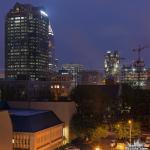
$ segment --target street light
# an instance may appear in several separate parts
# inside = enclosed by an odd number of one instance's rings
[[[130,145],[132,141],[131,142],[132,134],[132,120],[128,120],[128,122],[130,129]]]
[[[95,150],[101,150],[100,147],[96,147]]]

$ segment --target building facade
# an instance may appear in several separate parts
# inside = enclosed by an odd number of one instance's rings
[[[39,81],[21,80],[0,80],[0,85],[1,97],[7,101],[47,101],[51,99],[50,90],[50,82],[44,81]]]
[[[0,79],[5,79],[5,71],[4,70],[0,70]]]
[[[0,150],[12,150],[12,133],[13,133],[11,120],[9,116],[8,111],[4,110],[3,111],[0,107]]]
[[[56,72],[58,68],[56,67],[58,67],[57,64],[57,60],[55,54],[55,47],[54,34],[52,30],[52,28],[49,22],[49,46],[48,44],[49,52],[48,50],[49,58],[49,65],[48,63],[49,67],[49,72]]]
[[[81,85],[98,85],[102,84],[102,74],[100,74],[100,72],[96,70],[83,70],[85,71],[80,71],[79,73],[78,84]]]
[[[138,62],[136,61],[131,65],[125,65],[122,67],[121,76],[121,81],[122,83],[126,83],[133,87],[141,87],[143,88],[147,86],[148,82],[148,71],[145,67],[145,65],[143,61]]]
[[[75,102],[71,101],[54,101],[52,102],[31,102],[30,104],[30,109],[48,110],[52,111],[57,115],[60,120],[64,122],[63,135],[64,139],[64,143],[69,143],[67,142],[71,141],[71,137],[70,133],[71,125],[70,127],[71,120],[73,116],[76,113],[77,109],[76,111],[76,106]],[[29,107],[28,102],[10,101],[8,103],[11,108],[26,109],[28,109]]]
[[[35,7],[29,4],[24,4],[16,3],[12,9],[7,13],[5,20],[5,60],[6,78],[11,78],[15,79],[19,78],[23,79],[40,80],[46,80],[47,76],[48,76],[49,50],[49,25],[50,27],[48,15],[46,13],[43,9],[39,7]]]
[[[13,141],[12,139],[13,145],[13,150],[53,150],[59,147],[63,144],[63,124],[52,111],[32,110],[25,110],[21,109],[17,110],[18,109],[16,109],[9,110],[9,112],[11,117],[13,128]]]
[[[55,100],[59,100],[59,98],[67,98],[70,94],[71,91],[74,86],[73,77],[73,75],[69,73],[68,72],[63,70],[64,71],[59,71],[59,72],[52,75],[51,76],[50,82],[51,86],[51,91],[53,95],[54,93],[54,98]]]
[[[69,71],[67,72],[73,75],[73,84],[74,88],[76,85],[77,87],[78,81],[79,72],[84,70],[84,68],[85,70],[84,65],[78,64],[63,64],[61,68],[62,70],[67,71]]]
[[[113,51],[115,52],[109,51],[108,50],[105,56],[104,65],[105,76],[105,80],[111,80],[115,82],[119,82],[120,66],[120,57],[118,51]]]
[[[149,89],[150,89],[150,69],[148,67],[147,72],[147,81],[146,88]]]

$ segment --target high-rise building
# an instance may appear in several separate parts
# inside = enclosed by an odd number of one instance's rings
[[[119,82],[119,78],[120,66],[120,57],[118,51],[110,52],[112,51],[107,51],[106,55],[105,56],[104,65],[105,75],[105,79],[108,80],[113,80],[115,82]]]
[[[51,29],[49,29],[50,25],[49,23],[49,19],[47,13],[40,7],[35,7],[29,4],[24,4],[16,3],[12,9],[7,13],[5,21],[5,56],[6,74],[6,78],[11,78],[18,79],[16,78],[35,80],[45,80],[47,79],[49,68],[48,70],[49,58],[49,39],[50,41],[49,34]]]
[[[57,60],[55,54],[55,45],[54,36],[50,23],[49,25],[49,46],[48,44],[49,52],[48,50],[49,58],[49,65],[48,63],[49,67],[49,71],[51,72],[53,72],[57,71]]]
[[[80,64],[63,64],[61,69],[64,70],[69,71],[67,72],[73,75],[73,83],[75,87],[78,83],[78,80],[79,72],[84,70],[84,66]]]

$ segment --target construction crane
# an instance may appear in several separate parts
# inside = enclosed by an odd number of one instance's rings
[[[133,51],[138,53],[138,57],[136,61],[134,63],[135,68],[136,66],[138,77],[138,87],[140,87],[141,79],[141,75],[142,67],[143,69],[145,65],[143,60],[141,60],[141,51],[145,49],[150,47],[150,45],[148,45],[141,47],[141,45],[139,45],[139,47],[131,50],[133,50]]]
[[[141,47],[141,45],[138,46],[140,47],[133,49],[132,49],[135,53],[137,50],[138,54],[138,61],[142,60],[141,59],[141,51],[145,49],[150,47],[150,45],[148,45]]]

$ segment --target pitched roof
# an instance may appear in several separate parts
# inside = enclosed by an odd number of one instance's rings
[[[12,122],[13,127],[13,131],[16,132],[35,132],[51,127],[62,123],[58,117],[53,113],[55,112],[43,110],[19,109],[10,109],[9,111]]]

